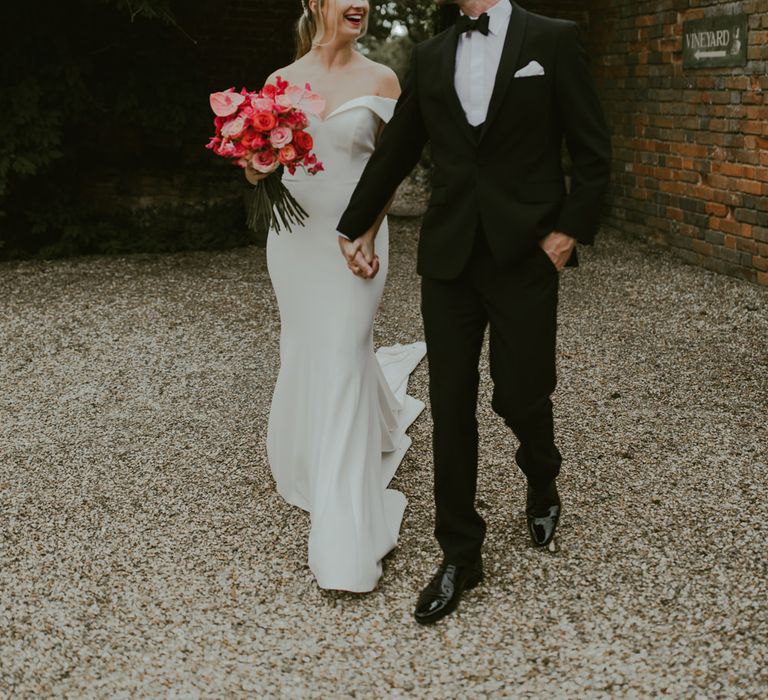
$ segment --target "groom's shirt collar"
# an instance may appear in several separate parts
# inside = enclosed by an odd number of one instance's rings
[[[499,0],[493,7],[489,8],[486,12],[489,16],[489,27],[490,33],[497,36],[507,30],[508,22],[513,10],[512,4],[507,0]],[[465,14],[463,12],[459,14]]]

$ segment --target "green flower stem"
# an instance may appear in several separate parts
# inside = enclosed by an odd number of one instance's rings
[[[308,214],[299,204],[282,182],[282,168],[256,184],[252,194],[248,212],[247,225],[251,230],[261,232],[273,229],[279,234],[284,229],[291,233],[293,225],[302,225]]]

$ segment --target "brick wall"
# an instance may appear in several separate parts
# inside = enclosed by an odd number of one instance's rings
[[[613,201],[607,225],[662,242],[690,262],[768,286],[768,0],[721,2],[717,0],[592,0],[589,40],[603,100],[613,130],[615,154]],[[682,27],[685,20],[739,12],[749,14],[748,63],[745,67],[682,69]]]
[[[690,262],[768,286],[768,11],[768,0],[729,2],[722,0],[519,0],[530,11],[577,21],[585,30],[602,99],[613,133],[615,163],[611,205],[605,224],[666,245]],[[290,60],[292,26],[300,10],[300,0],[228,0],[221,15],[233,32],[216,31],[230,77],[239,71],[250,85],[263,79],[276,65]],[[731,13],[750,14],[748,61],[746,67],[684,70],[682,64],[682,29],[684,20]],[[230,78],[223,83],[239,82]]]

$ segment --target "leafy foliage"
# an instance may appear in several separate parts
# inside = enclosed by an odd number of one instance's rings
[[[184,29],[191,17],[193,26],[205,26],[204,18],[221,14],[221,3],[213,0],[38,0],[34,2],[5,4],[0,30],[4,56],[0,69],[0,257],[118,251],[168,249],[174,239],[170,232],[156,231],[157,245],[153,244],[151,226],[136,224],[133,210],[106,212],[99,205],[99,185],[107,179],[125,186],[147,174],[176,181],[180,173],[213,173],[203,145],[210,130],[210,116],[200,99],[214,88],[205,54]],[[389,0],[376,3],[368,48],[404,76],[411,44],[432,34],[437,15],[433,1]],[[180,246],[192,246],[188,235],[198,236],[201,246],[248,239],[244,226],[238,235],[228,224],[221,240],[212,241],[187,217],[180,215],[177,236]],[[224,194],[219,199],[230,214],[218,213],[233,225],[242,208],[238,195]],[[390,38],[395,20],[409,28],[408,37]],[[232,174],[211,178],[214,188],[225,187]],[[177,185],[182,193],[186,185],[182,178]]]

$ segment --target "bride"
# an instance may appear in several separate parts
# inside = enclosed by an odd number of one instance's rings
[[[406,395],[407,378],[426,353],[423,342],[381,349],[374,355],[372,329],[388,269],[388,226],[383,214],[377,224],[376,259],[352,261],[350,267],[370,270],[368,280],[351,274],[339,252],[337,223],[376,144],[380,132],[393,113],[400,86],[393,71],[366,58],[355,50],[355,43],[365,31],[370,9],[368,0],[303,0],[303,13],[299,21],[297,61],[273,73],[268,82],[279,76],[293,84],[311,83],[312,90],[326,98],[325,114],[308,117],[317,155],[326,169],[312,178],[300,172],[282,177],[286,186],[309,215],[304,227],[296,226],[292,232],[268,233],[267,261],[281,316],[280,370],[272,401],[267,438],[267,453],[279,494],[288,502],[311,513],[308,553],[309,566],[321,588],[362,592],[374,590],[381,575],[381,559],[396,546],[406,502],[404,495],[387,487],[411,442],[404,432],[424,408],[424,404]],[[245,176],[254,184],[261,176],[249,167]]]

